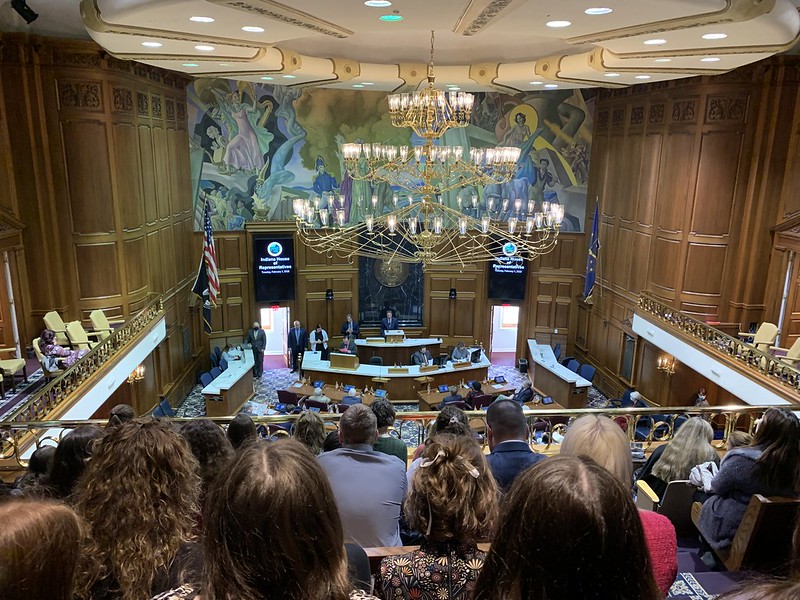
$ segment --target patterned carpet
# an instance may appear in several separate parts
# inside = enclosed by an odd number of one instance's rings
[[[32,373],[29,367],[28,382],[18,380],[16,387],[16,391],[12,393],[8,388],[0,401],[0,421],[5,420],[6,416],[24,402],[25,402],[29,395],[44,385],[45,381],[43,372],[40,367]],[[10,386],[10,381],[5,381],[6,385]]]

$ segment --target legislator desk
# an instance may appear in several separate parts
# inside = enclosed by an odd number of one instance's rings
[[[439,392],[438,389],[431,386],[431,391],[427,392],[427,384],[425,389],[418,392],[419,404],[419,411],[435,411],[444,398],[450,395],[449,392]],[[516,389],[512,384],[495,384],[487,383],[482,385],[482,394],[489,395],[495,397],[501,394],[509,395],[513,393]],[[461,386],[457,392],[464,400],[469,389]]]
[[[340,403],[345,396],[356,396],[360,398],[362,403],[370,406],[377,398],[374,393],[366,393],[362,394],[364,388],[350,392],[345,392],[341,387],[337,389],[334,384],[326,384],[322,390],[324,395],[331,399],[332,403]],[[290,385],[283,390],[295,395],[299,401],[302,397],[311,396],[314,392],[313,379],[310,383],[296,382]]]
[[[381,357],[385,366],[396,365],[405,365],[411,363],[411,356],[420,348],[425,346],[434,359],[439,355],[441,346],[441,338],[409,338],[396,342],[389,342],[380,337],[368,338],[355,340],[358,358],[362,364],[368,364],[373,356]]]
[[[428,383],[433,388],[443,384],[451,385],[473,380],[483,381],[487,379],[488,369],[491,364],[485,354],[481,351],[481,360],[477,363],[454,364],[448,361],[444,367],[424,367],[407,365],[399,368],[388,365],[380,366],[361,363],[356,370],[332,368],[329,361],[322,361],[320,352],[307,352],[303,355],[302,372],[312,381],[323,381],[328,384],[353,385],[358,389],[380,387],[387,390],[392,402],[417,402],[417,391],[427,390]],[[381,385],[374,381],[375,377],[381,379]]]
[[[558,362],[551,347],[545,344],[539,344],[534,340],[528,339],[528,348],[529,368],[531,372],[531,378],[535,385],[536,390],[552,397],[560,406],[570,409],[585,408],[588,400],[588,390],[592,383]]]
[[[232,350],[228,353],[241,358],[237,360],[232,360],[229,364],[228,368],[209,384],[201,390],[205,400],[206,416],[211,417],[231,416],[237,414],[242,405],[254,395],[254,390],[252,370],[254,365],[253,354],[251,350]]]

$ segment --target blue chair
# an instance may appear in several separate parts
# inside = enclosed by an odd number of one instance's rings
[[[557,361],[560,359],[562,353],[561,344],[557,343],[553,349],[554,354]]]
[[[210,355],[210,359],[212,367],[215,368],[219,366],[219,359],[213,351]]]
[[[223,358],[219,360],[219,367],[221,371],[223,371],[227,370],[228,366],[229,366],[227,361]]]
[[[175,413],[169,403],[166,399],[162,399],[153,411],[152,414],[153,417],[174,417]]]
[[[567,366],[570,361],[573,360],[574,360],[574,356],[566,356],[560,361],[563,366]]]
[[[221,349],[217,346],[215,346],[213,350],[213,352],[216,356],[218,360],[222,358],[222,353]]]
[[[576,359],[572,359],[567,363],[566,367],[570,370],[576,373],[578,373],[580,368],[580,364]]]
[[[212,383],[214,378],[209,372],[205,372],[200,375],[200,378],[201,384],[204,388],[205,387]]]
[[[592,382],[596,372],[596,369],[592,365],[586,364],[582,364],[578,372],[580,376],[589,381]]]
[[[212,379],[216,379],[222,372],[218,367],[215,367],[211,369],[210,373],[212,377]]]

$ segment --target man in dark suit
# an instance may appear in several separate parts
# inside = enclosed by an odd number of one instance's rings
[[[292,374],[298,370],[298,357],[306,350],[308,341],[306,330],[302,328],[299,321],[294,321],[293,327],[289,332],[288,345],[290,353],[291,369]]]
[[[411,356],[411,361],[412,365],[427,365],[432,360],[432,356],[428,351],[426,347],[422,347]]]
[[[341,333],[343,336],[347,336],[353,339],[357,338],[360,331],[360,327],[358,322],[353,319],[351,314],[348,314],[344,323],[341,329]]]
[[[385,317],[381,320],[381,335],[385,336],[387,330],[394,330],[398,329],[398,318],[394,317],[392,311],[388,310]]]
[[[264,352],[267,342],[265,333],[258,322],[254,322],[252,327],[249,331],[245,341],[246,344],[250,344],[254,357],[253,376],[257,378],[262,376],[263,370],[263,366]]]
[[[487,436],[491,452],[487,457],[488,464],[502,492],[507,492],[517,475],[529,467],[546,457],[533,452],[527,442],[528,434],[528,429],[522,407],[514,401],[506,400],[499,400],[491,404],[487,411]]]
[[[534,394],[530,380],[526,380],[522,385],[522,387],[510,396],[500,395],[497,398],[498,401],[507,400],[512,400],[521,405],[532,401]]]
[[[463,400],[462,396],[458,394],[458,390],[457,386],[451,385],[448,389],[449,395],[444,397],[437,407],[438,410],[442,410],[446,405],[451,403],[464,401]]]

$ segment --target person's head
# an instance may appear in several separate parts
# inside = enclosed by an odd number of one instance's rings
[[[396,412],[392,404],[387,399],[381,399],[374,402],[370,407],[376,417],[378,430],[383,434],[390,427],[394,425],[396,416]]]
[[[527,389],[532,387],[532,384],[530,380],[529,379],[525,379],[522,384],[521,389]]]
[[[352,320],[352,316],[351,314],[347,314],[346,318],[347,322],[351,322]]]
[[[735,430],[729,434],[727,445],[727,449],[730,450],[737,447],[748,446],[752,444],[753,436],[745,431]]]
[[[206,134],[207,132],[208,137],[215,139],[220,135],[220,131],[219,130],[216,126],[212,125],[207,128]]]
[[[487,410],[487,436],[490,449],[503,442],[513,440],[526,440],[528,436],[528,428],[522,407],[518,403],[511,400],[500,400],[492,403]]]
[[[322,388],[320,387],[315,387],[313,392],[313,396],[320,397],[318,396],[322,396]]]
[[[457,395],[458,390],[457,386],[452,385],[448,387],[448,391],[450,396],[454,396]]]
[[[258,321],[254,321],[252,325],[252,327],[255,331],[256,330],[260,329],[260,325]]]
[[[325,171],[326,165],[324,160],[321,156],[317,156],[315,163],[315,166],[318,173],[322,173]]]
[[[323,420],[318,413],[311,411],[304,411],[300,416],[297,421],[294,428],[294,438],[301,443],[315,455],[320,454],[325,438],[325,429]]]
[[[386,313],[386,317],[387,319],[391,319],[393,316],[393,314],[391,310],[388,310]]]
[[[136,415],[133,407],[127,404],[119,404],[114,406],[109,413],[109,418],[106,427],[113,427],[132,420]]]
[[[44,351],[45,346],[55,344],[55,332],[49,329],[44,329],[40,336],[40,350]]]
[[[51,445],[43,445],[35,450],[30,456],[27,468],[27,472],[35,475],[44,476],[49,470],[55,457],[56,448]]]
[[[733,589],[717,597],[717,600],[796,600],[800,595],[800,581],[768,579],[766,580],[749,580]]]
[[[480,392],[482,391],[482,387],[480,382],[478,381],[473,381],[471,384],[471,390],[476,392]]]
[[[243,450],[238,460],[220,479],[217,486],[210,492],[204,517],[205,529],[204,549],[206,582],[204,597],[220,600],[257,600],[274,596],[279,591],[280,597],[289,600],[347,600],[349,592],[342,526],[328,479],[311,453],[294,440],[283,440],[274,443],[253,445]]]
[[[438,414],[436,419],[432,425],[430,435],[446,433],[450,433],[455,435],[472,436],[472,432],[469,426],[469,421],[464,411],[457,407],[451,404],[444,406]]]
[[[244,413],[238,413],[228,426],[226,434],[234,450],[238,450],[242,446],[257,441],[257,428],[254,422],[250,416]]]
[[[449,434],[438,434],[426,443],[420,466],[412,479],[410,490],[405,502],[405,514],[411,527],[417,531],[425,533],[426,539],[435,542],[473,543],[490,539],[496,521],[498,506],[498,488],[481,449],[477,442],[469,437]]]
[[[51,600],[72,600],[74,588],[77,563],[83,534],[83,525],[76,513],[64,504],[47,501],[13,500],[0,504],[0,522],[4,523],[0,531],[0,589],[4,600],[30,600],[44,598]]]
[[[796,489],[800,486],[800,421],[795,414],[787,409],[769,408],[763,415],[756,429],[752,446],[762,449],[762,455],[757,461],[759,476],[766,483],[772,486],[777,487]]]
[[[369,406],[362,404],[354,404],[341,417],[339,427],[339,435],[342,445],[361,444],[374,444],[378,434],[377,425],[377,419],[374,413]]]
[[[539,163],[540,167],[545,168],[549,166],[550,162],[548,159],[545,159],[543,158],[539,160]]]
[[[89,458],[93,453],[95,442],[104,432],[98,427],[88,425],[77,428],[67,434],[60,441],[55,451],[51,465],[46,477],[46,482],[52,493],[58,498],[65,499],[71,494],[80,477],[83,473]]]
[[[465,344],[463,341],[459,341],[457,345],[457,348],[462,350],[465,349]]]
[[[342,446],[339,437],[338,429],[337,431],[332,431],[327,434],[323,443],[322,452],[328,452],[341,448]]]
[[[424,346],[423,345],[420,349],[420,353],[424,355],[426,352],[427,354],[427,348]]]
[[[349,335],[345,335],[343,338],[343,345],[345,345],[349,344],[350,339]]]
[[[640,518],[627,487],[612,474],[587,457],[557,456],[540,462],[520,474],[515,480],[503,504],[498,529],[476,585],[474,600],[543,600],[553,598],[596,598],[602,589],[602,596],[619,600],[654,600],[661,597],[653,576]]]
[[[630,486],[632,479],[632,460],[629,441],[619,425],[607,416],[591,414],[581,417],[572,423],[566,433],[560,449],[560,454],[567,456],[586,456],[591,458],[614,475],[626,486]]]
[[[715,450],[711,445],[713,438],[713,431],[711,426],[705,419],[694,417],[689,419],[681,425],[653,468],[653,475],[667,483],[676,480],[688,480],[691,469],[696,465],[715,460],[718,456]]]
[[[518,112],[515,116],[514,118],[516,123],[519,124],[524,124],[526,121],[526,116],[523,112]]]
[[[318,323],[315,328],[316,332],[321,333],[322,331],[322,325]]]
[[[300,321],[296,320],[293,322],[293,326],[296,328],[300,328]]]
[[[201,494],[208,490],[219,473],[227,468],[228,464],[233,458],[234,454],[232,446],[221,427],[208,419],[195,419],[181,424],[179,429],[180,433],[186,440],[199,466],[199,474],[203,484]]]
[[[171,423],[150,417],[136,419],[109,430],[96,442],[91,460],[75,491],[75,510],[86,521],[90,535],[84,546],[79,591],[83,597],[100,578],[112,577],[118,586],[121,600],[136,600],[149,597],[155,573],[160,569],[168,567],[182,544],[191,539],[198,516],[197,506],[200,487],[199,468],[187,442]]]

